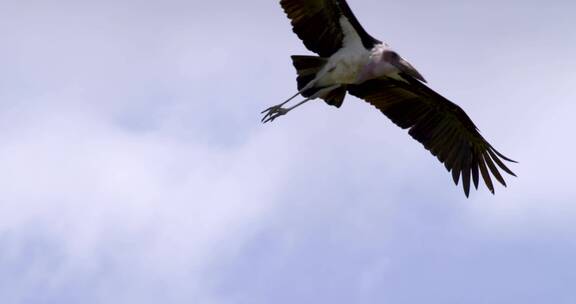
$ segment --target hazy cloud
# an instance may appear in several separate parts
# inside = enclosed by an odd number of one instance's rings
[[[467,200],[438,162],[416,142],[364,102],[348,96],[341,110],[314,102],[269,125],[260,125],[258,112],[290,95],[295,90],[294,73],[287,55],[307,53],[291,30],[277,3],[259,1],[251,3],[131,2],[23,2],[8,4],[0,14],[0,35],[5,38],[0,53],[0,169],[0,291],[4,303],[108,303],[112,302],[169,303],[412,303],[426,301],[434,303],[573,303],[575,241],[576,193],[572,184],[574,142],[571,123],[574,110],[576,66],[570,59],[576,48],[572,3],[559,1],[553,5],[512,1],[463,4],[452,1],[391,3],[356,1],[351,4],[369,31],[392,44],[422,71],[433,87],[462,106],[499,150],[521,162],[512,168],[520,178],[508,178],[509,188],[498,187],[495,197],[482,188]],[[385,15],[384,11],[411,13]]]

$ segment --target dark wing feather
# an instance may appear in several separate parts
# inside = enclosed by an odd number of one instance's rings
[[[507,186],[498,169],[499,168],[510,174],[515,176],[513,172],[507,168],[501,159],[513,162],[494,149],[482,136],[472,121],[461,108],[432,90],[422,83],[407,75],[403,75],[407,82],[388,78],[371,80],[361,84],[348,86],[349,93],[365,100],[380,110],[397,125],[404,129],[409,129],[409,134],[440,160],[452,174],[455,184],[461,179],[465,195],[469,195],[471,179],[477,190],[480,174],[488,189],[494,194],[494,188],[490,173],[503,185]]]
[[[372,48],[375,44],[380,42],[369,35],[362,27],[344,0],[281,0],[280,3],[291,22],[294,31],[308,49],[319,54],[321,57],[329,57],[341,48],[344,35],[340,25],[340,17],[344,15],[352,25],[362,40],[363,45],[368,49]]]

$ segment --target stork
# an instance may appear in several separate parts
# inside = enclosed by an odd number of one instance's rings
[[[297,84],[298,92],[283,102],[263,111],[262,123],[270,122],[309,101],[320,98],[328,104],[340,108],[347,93],[366,101],[378,109],[402,129],[409,129],[408,133],[442,162],[451,174],[456,185],[461,181],[465,195],[469,196],[471,179],[477,190],[480,174],[487,188],[494,194],[494,187],[491,175],[504,186],[507,186],[498,168],[515,177],[515,175],[502,161],[516,162],[502,155],[486,141],[470,118],[461,108],[428,87],[424,78],[412,65],[388,45],[368,34],[356,18],[345,0],[281,0],[280,4],[290,20],[294,32],[309,50],[320,56],[290,56],[297,73]],[[301,94],[305,99],[289,107],[285,105]]]

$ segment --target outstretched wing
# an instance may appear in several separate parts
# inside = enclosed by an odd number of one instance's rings
[[[319,54],[321,57],[329,57],[341,48],[346,35],[340,24],[343,17],[353,28],[360,38],[362,43],[367,49],[371,49],[374,45],[381,42],[369,35],[362,27],[352,12],[345,0],[281,0],[280,3],[291,22],[294,31],[308,49]]]
[[[464,193],[469,196],[471,176],[476,190],[478,187],[480,173],[486,185],[493,194],[494,188],[490,173],[503,185],[507,186],[498,168],[514,176],[513,172],[507,168],[502,159],[507,161],[514,162],[497,151],[484,139],[472,121],[461,108],[432,90],[422,83],[407,75],[403,75],[407,82],[388,78],[371,80],[358,85],[348,86],[349,93],[365,100],[380,110],[397,125],[404,129],[409,129],[409,134],[440,160],[451,173],[457,185],[461,176]]]

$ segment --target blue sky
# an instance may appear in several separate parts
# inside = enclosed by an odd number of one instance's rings
[[[266,126],[259,123],[261,110],[290,96],[295,90],[295,75],[288,55],[309,53],[293,33],[277,1],[212,2],[170,1],[12,1],[0,10],[0,169],[0,297],[2,303],[385,303],[543,303],[576,304],[573,284],[576,280],[576,204],[573,114],[576,110],[576,39],[573,1],[402,1],[348,0],[369,33],[389,43],[420,70],[433,88],[463,107],[497,149],[521,163],[511,167],[520,177],[507,179],[509,188],[497,187],[495,197],[482,186],[467,199],[435,158],[368,104],[349,96],[340,110],[315,101]]]

